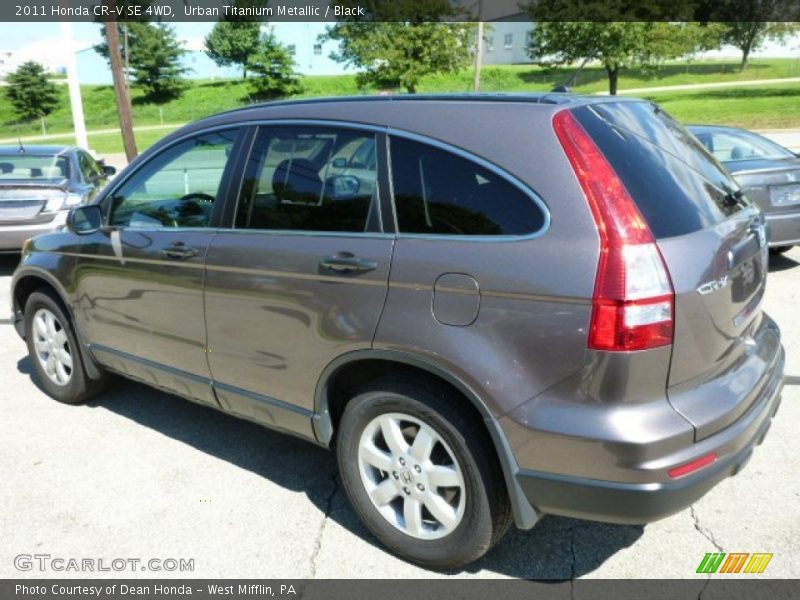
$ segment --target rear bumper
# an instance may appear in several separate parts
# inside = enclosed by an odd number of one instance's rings
[[[764,212],[768,227],[768,244],[772,247],[788,245],[800,245],[800,210],[785,213],[779,212]]]
[[[663,518],[687,508],[722,480],[739,472],[749,459],[755,446],[763,441],[779,406],[783,380],[784,353],[782,349],[773,380],[750,410],[731,426],[693,445],[685,463],[715,451],[719,458],[708,467],[670,482],[637,483],[606,481],[525,470],[518,471],[516,478],[530,504],[541,513],[608,522],[634,524],[646,523]]]
[[[0,252],[19,252],[24,242],[28,239],[40,234],[49,233],[54,231],[65,225],[67,216],[67,211],[57,211],[51,220],[45,222],[31,223],[25,223],[17,225],[0,225]]]

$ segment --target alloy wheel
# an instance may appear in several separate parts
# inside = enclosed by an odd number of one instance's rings
[[[60,386],[66,386],[71,380],[73,368],[72,353],[66,331],[54,313],[45,308],[41,308],[34,314],[33,325],[34,345],[36,352],[36,356],[45,374],[51,381]]]
[[[361,480],[373,505],[388,522],[401,531],[414,538],[428,540],[439,539],[453,532],[463,519],[465,508],[465,484],[461,468],[453,452],[444,440],[432,427],[415,417],[401,413],[387,413],[374,418],[364,430],[359,441],[358,457]]]

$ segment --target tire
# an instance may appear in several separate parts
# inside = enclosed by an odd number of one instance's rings
[[[376,538],[395,553],[410,561],[430,568],[445,569],[460,567],[480,558],[505,534],[511,522],[510,504],[493,444],[480,419],[463,407],[466,400],[444,387],[436,384],[385,379],[373,383],[360,390],[347,404],[338,429],[336,447],[339,468],[344,487],[356,512]],[[406,453],[392,451],[383,432],[387,421],[397,425],[393,445],[409,444]],[[379,507],[370,494],[382,502],[391,495],[395,496]],[[417,439],[434,443],[420,443],[416,451],[414,443]],[[411,519],[406,518],[407,505],[411,507]],[[369,462],[379,463],[386,471]],[[424,448],[433,448],[426,455]],[[374,448],[383,453],[374,455]],[[436,515],[447,516],[440,520]]]
[[[99,380],[92,380],[86,375],[76,333],[71,321],[65,313],[59,301],[48,291],[40,290],[31,294],[26,303],[24,312],[26,341],[30,358],[33,364],[35,380],[46,393],[57,401],[68,404],[81,404],[103,390],[106,379],[105,375]],[[53,369],[49,369],[47,365],[53,365]]]
[[[782,246],[771,247],[769,250],[770,254],[775,255],[780,255],[786,253],[794,247],[791,245],[786,245]]]

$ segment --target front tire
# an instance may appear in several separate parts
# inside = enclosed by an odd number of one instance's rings
[[[794,247],[791,245],[785,245],[783,246],[778,246],[769,248],[770,254],[775,255],[781,255],[791,250]]]
[[[373,534],[392,551],[413,562],[439,569],[460,567],[480,558],[505,534],[511,522],[510,506],[493,445],[483,425],[463,398],[438,385],[384,379],[363,389],[347,405],[340,422],[337,441],[337,456],[343,484],[355,510]]]
[[[59,303],[51,294],[45,291],[38,291],[31,294],[25,305],[25,324],[26,342],[34,370],[35,379],[48,395],[60,402],[68,404],[80,404],[100,392],[103,386],[103,380],[92,380],[86,375],[77,337],[72,324]]]

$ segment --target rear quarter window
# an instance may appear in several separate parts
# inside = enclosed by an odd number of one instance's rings
[[[391,161],[395,208],[400,233],[466,236],[518,236],[536,233],[543,228],[546,220],[544,211],[529,194],[496,171],[458,154],[433,145],[395,136],[391,140]]]

